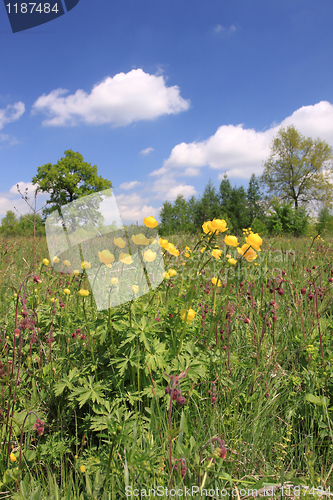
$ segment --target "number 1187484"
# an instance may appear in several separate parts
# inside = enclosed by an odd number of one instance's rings
[[[30,14],[35,12],[47,14],[50,13],[58,13],[59,9],[57,3],[53,4],[47,3],[7,3],[6,7],[8,11],[8,14]]]

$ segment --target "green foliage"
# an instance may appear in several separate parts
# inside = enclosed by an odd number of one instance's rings
[[[309,224],[309,219],[304,207],[296,208],[298,209],[292,208],[292,203],[281,202],[280,200],[276,199],[272,201],[272,210],[269,211],[269,214],[266,218],[265,224],[270,234],[280,235],[285,234],[292,234],[295,236],[306,235]]]
[[[259,220],[263,217],[264,213],[263,204],[262,202],[263,196],[260,189],[260,183],[258,178],[253,173],[250,179],[248,188],[247,193],[247,208],[249,220],[249,225],[252,226],[255,219]],[[260,232],[259,230],[254,232]]]
[[[264,169],[261,179],[262,185],[266,187],[270,195],[277,196],[284,200],[293,202],[295,208],[314,200],[324,202],[328,206],[332,206],[333,201],[332,186],[330,179],[332,168],[332,149],[326,142],[319,139],[306,138],[297,131],[293,125],[288,127],[280,129],[273,142],[270,157],[264,162]]]
[[[0,332],[1,432],[0,491],[12,494],[14,499],[58,499],[78,500],[123,498],[125,488],[153,488],[158,486],[182,488],[200,484],[209,490],[217,485],[231,493],[233,487],[260,488],[265,484],[288,484],[332,488],[333,368],[332,344],[333,308],[331,242],[314,241],[312,248],[308,238],[265,239],[255,262],[247,262],[236,253],[237,265],[232,267],[225,258],[224,233],[211,240],[201,232],[200,240],[183,235],[173,241],[180,251],[179,258],[165,254],[165,269],[176,269],[177,275],[163,281],[158,288],[134,301],[103,311],[97,311],[92,296],[84,298],[77,295],[80,288],[89,289],[88,276],[60,275],[40,261],[47,256],[45,239],[38,244],[38,284],[30,273],[31,242],[26,239],[15,245],[2,237],[0,247],[0,309],[2,320]],[[292,232],[301,225],[291,205],[276,202],[273,217]],[[197,313],[191,323],[181,320],[181,310],[191,308]],[[227,459],[220,459],[217,438],[225,440]],[[44,433],[39,435],[34,428],[37,414],[44,423]],[[212,258],[211,251],[217,245],[223,250],[220,259]],[[16,460],[7,460],[8,442]],[[219,277],[222,286],[213,285],[211,277]],[[170,391],[172,386],[180,391],[173,400]],[[18,468],[20,447],[23,460]],[[184,246],[191,248],[185,257]]]
[[[16,236],[16,235],[28,237],[32,237],[34,234],[34,228],[35,230],[35,235],[39,237],[45,235],[45,229],[43,221],[39,214],[28,214],[21,216],[18,218],[13,211],[7,211],[6,216],[2,219],[0,229],[0,233],[4,236]]]
[[[49,193],[50,197],[47,201],[49,207],[44,210],[44,215],[51,214],[54,210],[58,210],[63,206],[86,195],[113,187],[111,182],[97,175],[97,167],[83,161],[82,155],[71,150],[67,150],[64,157],[59,160],[56,164],[49,163],[39,167],[37,175],[32,178],[33,184],[38,184],[38,191]]]
[[[251,178],[247,192],[243,186],[237,187],[232,187],[230,182],[225,175],[220,184],[219,191],[217,191],[210,179],[204,190],[202,197],[191,197],[187,202],[182,195],[179,195],[174,203],[165,201],[161,210],[160,215],[161,222],[159,230],[161,236],[180,233],[189,233],[196,234],[201,231],[202,225],[206,220],[220,219],[224,219],[227,223],[228,228],[238,234],[242,234],[242,230],[250,225],[254,219],[262,220],[263,216],[263,209],[261,205],[259,183],[254,174]]]
[[[227,217],[230,222],[234,232],[237,234],[242,234],[242,229],[248,227],[250,222],[250,215],[248,209],[248,201],[246,192],[243,186],[238,187],[232,187],[230,181],[225,174],[220,185],[220,205],[223,212]]]
[[[319,212],[317,220],[314,226],[317,235],[322,234],[326,231],[330,233],[333,233],[333,216],[328,208],[324,206]]]

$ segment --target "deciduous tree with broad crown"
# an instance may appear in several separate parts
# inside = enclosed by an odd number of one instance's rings
[[[313,201],[319,201],[331,207],[333,203],[333,185],[331,181],[332,169],[332,147],[327,143],[319,139],[314,140],[310,137],[306,138],[297,131],[295,127],[292,125],[286,128],[281,128],[273,141],[269,158],[264,163],[264,170],[260,181],[268,190],[269,194],[294,203],[295,208]]]
[[[65,205],[83,196],[104,190],[112,187],[112,182],[97,175],[97,167],[85,162],[82,155],[71,150],[67,150],[64,157],[59,160],[56,164],[49,163],[39,167],[37,175],[32,178],[33,184],[38,184],[38,191],[49,193],[50,197],[47,201],[47,208],[43,210],[45,216]]]

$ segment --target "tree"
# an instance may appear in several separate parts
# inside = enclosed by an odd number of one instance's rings
[[[237,187],[232,187],[230,182],[225,173],[221,182],[219,190],[220,194],[220,198],[221,210],[223,213],[230,221],[234,231],[237,232],[242,233],[242,229],[248,226],[249,222],[249,218],[247,206],[247,195],[243,186]]]
[[[263,211],[262,206],[260,202],[262,197],[260,190],[260,185],[259,181],[253,173],[250,179],[248,188],[247,193],[247,206],[249,222],[251,226],[254,220],[254,219],[263,216]]]
[[[292,206],[292,202],[282,202],[276,198],[272,200],[272,208],[266,218],[266,225],[270,234],[283,234],[287,233],[296,236],[305,235],[309,224],[309,219],[304,207],[294,208]]]
[[[218,193],[211,180],[209,180],[204,190],[202,197],[201,197],[197,207],[199,221],[200,227],[206,220],[212,220],[215,218],[220,218],[221,212]]]
[[[264,171],[261,177],[261,182],[268,190],[269,194],[294,203],[296,209],[300,204],[312,201],[324,201],[330,207],[333,201],[332,188],[332,184],[330,181],[330,175],[332,172],[332,149],[326,142],[319,139],[314,140],[310,137],[306,138],[297,131],[293,125],[288,127],[280,129],[272,144],[270,157],[264,162]]]
[[[38,174],[32,178],[33,184],[38,184],[38,191],[50,193],[50,197],[47,201],[48,206],[44,211],[45,216],[57,210],[59,211],[61,207],[86,195],[113,187],[111,182],[97,175],[97,167],[83,161],[82,155],[71,150],[67,150],[64,157],[55,164],[48,163],[38,168]]]
[[[18,225],[18,220],[14,212],[10,210],[6,212],[6,216],[2,218],[0,230],[1,234],[5,235],[9,235],[16,234],[17,229]]]

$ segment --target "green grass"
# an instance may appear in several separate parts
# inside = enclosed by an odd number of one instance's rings
[[[86,276],[61,275],[41,262],[49,257],[45,239],[35,242],[35,267],[33,263],[33,241],[26,238],[0,240],[1,382],[1,429],[0,498],[27,499],[103,499],[127,498],[126,493],[135,489],[200,487],[208,489],[259,489],[268,484],[288,484],[304,486],[327,489],[333,487],[333,364],[332,341],[333,326],[332,239],[309,239],[284,238],[266,239],[252,264],[241,258],[235,268],[225,258],[226,249],[221,234],[216,241],[223,253],[219,260],[210,255],[215,242],[206,237],[187,258],[184,251],[186,244],[192,251],[199,239],[188,236],[167,238],[180,250],[179,258],[164,252],[165,268],[177,270],[177,276],[165,280],[156,290],[124,305],[98,312],[91,294],[84,298],[77,291],[90,288]],[[192,324],[181,320],[181,309],[191,309],[196,313]],[[44,423],[44,432],[39,435],[34,427],[36,416]],[[211,277],[220,279],[222,287],[212,286]],[[234,248],[228,248],[229,255],[241,257]],[[186,375],[178,380],[174,377],[185,371]],[[71,289],[69,297],[63,292],[65,288]],[[224,447],[226,458],[219,457]]]

